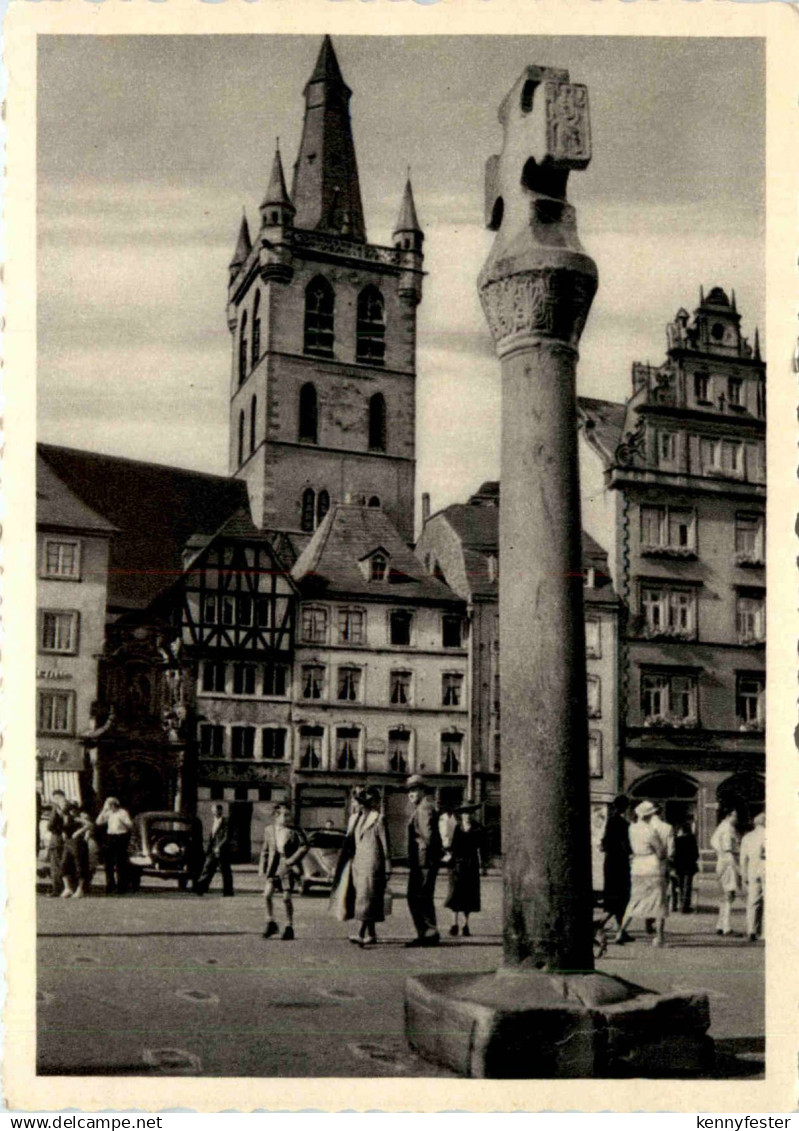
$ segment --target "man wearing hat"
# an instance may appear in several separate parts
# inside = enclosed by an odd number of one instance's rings
[[[434,904],[435,884],[442,856],[442,848],[436,811],[426,781],[419,775],[413,775],[407,779],[406,787],[413,811],[408,828],[408,851],[409,871],[407,895],[407,903],[418,936],[405,945],[410,947],[427,946],[437,946],[440,941]]]

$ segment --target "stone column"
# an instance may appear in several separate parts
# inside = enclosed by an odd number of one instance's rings
[[[506,963],[560,971],[592,969],[592,888],[590,856],[586,686],[575,382],[577,347],[597,284],[596,266],[579,245],[573,207],[565,201],[568,171],[587,166],[590,155],[587,89],[568,82],[568,72],[528,67],[502,105],[499,115],[506,135],[503,155],[488,161],[486,221],[498,234],[477,286],[502,367],[502,431],[500,529],[500,622],[502,749],[502,826],[504,893],[504,946]]]
[[[502,797],[504,904],[504,960],[499,970],[485,974],[429,973],[410,977],[406,984],[406,1035],[411,1046],[424,1056],[469,1077],[561,1077],[670,1076],[702,1071],[712,1055],[707,997],[701,994],[657,994],[593,969],[585,657],[575,391],[577,347],[596,287],[596,267],[580,246],[565,188],[570,170],[585,167],[590,157],[587,91],[562,71],[528,66],[503,103],[499,115],[505,131],[503,154],[488,161],[487,219],[498,235],[477,285],[502,364],[503,392],[500,528],[500,638],[502,718]]]

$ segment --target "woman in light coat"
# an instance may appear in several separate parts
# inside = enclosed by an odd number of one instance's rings
[[[731,926],[731,910],[740,886],[739,856],[741,840],[738,828],[739,819],[737,811],[732,809],[718,825],[711,839],[711,847],[717,852],[716,873],[721,891],[719,913],[716,930],[717,934],[727,936],[734,935]]]
[[[668,866],[669,846],[659,826],[652,822],[658,810],[650,801],[643,801],[635,810],[637,820],[629,828],[629,837],[632,854],[631,869],[631,895],[615,941],[621,945],[625,940],[626,928],[633,918],[655,921],[656,929],[653,946],[663,946],[665,941],[665,919],[668,913]]]
[[[384,821],[380,813],[380,795],[376,788],[368,787],[358,794],[359,808],[351,817],[337,875],[338,879],[331,900],[332,908],[340,919],[345,920],[353,918],[361,922],[359,933],[353,940],[363,948],[377,944],[375,924],[384,920],[384,904],[387,882],[391,872]]]

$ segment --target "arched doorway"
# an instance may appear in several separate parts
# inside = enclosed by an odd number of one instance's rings
[[[664,806],[664,819],[674,827],[687,822],[696,829],[698,784],[685,774],[675,772],[659,771],[640,779],[630,787],[627,794],[637,803],[645,799]]]
[[[718,786],[716,793],[720,816],[734,808],[739,814],[739,828],[744,829],[750,827],[753,819],[765,806],[765,780],[762,774],[749,772],[732,775]]]

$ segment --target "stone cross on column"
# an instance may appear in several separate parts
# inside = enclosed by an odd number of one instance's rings
[[[574,210],[565,198],[568,173],[586,166],[591,156],[587,92],[563,71],[528,66],[499,109],[505,133],[503,153],[487,162],[487,221],[498,234],[477,286],[502,365],[502,451],[500,525],[500,625],[502,744],[502,823],[504,902],[504,962],[491,973],[428,973],[409,978],[406,985],[406,1034],[413,1049],[463,1075],[497,1077],[666,1076],[701,1070],[712,1055],[707,997],[700,994],[657,994],[593,969],[586,690],[575,384],[577,347],[597,285],[596,267],[577,240]]]
[[[575,381],[577,347],[597,285],[597,268],[578,243],[574,208],[565,200],[568,174],[591,160],[587,88],[568,82],[568,71],[528,67],[502,104],[499,115],[505,132],[503,154],[487,161],[486,219],[498,234],[477,286],[502,366],[502,435],[500,531],[500,615],[502,751],[502,815],[505,961],[554,971],[592,969],[592,887],[590,862],[586,687]]]

